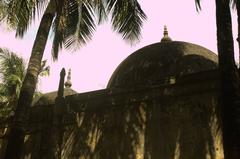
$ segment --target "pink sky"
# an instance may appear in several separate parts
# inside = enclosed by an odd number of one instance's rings
[[[133,46],[130,45],[123,41],[117,33],[113,32],[109,23],[105,23],[100,26],[98,26],[93,38],[89,43],[74,53],[64,50],[61,51],[58,62],[53,62],[51,59],[51,41],[48,42],[44,55],[44,59],[48,59],[48,62],[51,68],[50,76],[42,78],[38,88],[42,91],[47,92],[57,90],[59,81],[59,75],[61,68],[72,69],[72,88],[78,92],[83,92],[105,88],[110,77],[113,72],[122,60],[136,50],[147,45],[157,42],[159,42],[163,35],[163,25],[168,25],[169,35],[173,40],[191,42],[205,47],[217,53],[216,40],[215,7],[214,1],[202,1],[202,11],[198,13],[196,10],[194,0],[189,0],[181,1],[171,0],[160,2],[157,0],[139,0],[140,3],[148,18],[144,23],[142,31],[142,38],[140,42]],[[32,26],[24,39],[15,39],[15,32],[5,32],[7,31],[0,26],[0,47],[5,47],[23,56],[27,61],[30,55],[39,21],[32,25]],[[236,10],[233,13],[233,25],[234,41],[237,36],[237,21]],[[238,56],[237,45],[235,40],[235,49],[236,57]]]

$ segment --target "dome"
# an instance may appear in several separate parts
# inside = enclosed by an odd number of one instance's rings
[[[46,93],[36,99],[33,100],[32,105],[33,106],[51,105],[55,104],[55,100],[58,95],[58,91],[54,91],[52,92]],[[70,95],[76,94],[78,93],[70,88],[65,88],[64,91],[64,97]]]
[[[55,99],[56,99],[58,95],[58,91],[54,91],[52,92],[46,93],[41,96],[34,99],[32,103],[32,106],[49,105],[51,105],[55,104]],[[63,91],[63,95],[64,97],[70,95],[77,94],[77,92],[71,89],[72,84],[71,79],[71,69],[69,69],[68,73],[67,80],[64,85],[65,85],[65,87]],[[65,69],[62,69],[62,70],[60,74],[60,77],[62,73],[63,75],[63,80],[65,76]]]
[[[147,86],[158,85],[162,84],[165,79],[172,77],[177,77],[188,74],[193,73],[215,69],[217,68],[217,55],[211,51],[201,46],[187,42],[175,41],[168,40],[163,42],[156,43],[142,48],[133,53],[124,60],[117,68],[109,80],[107,88],[120,87],[138,87]]]

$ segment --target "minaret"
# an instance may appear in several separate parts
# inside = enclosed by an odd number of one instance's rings
[[[161,40],[161,42],[168,42],[173,40],[168,36],[168,32],[167,27],[168,26],[164,25],[164,30],[163,34],[164,36]]]
[[[70,68],[68,72],[67,81],[65,83],[65,87],[68,88],[70,88],[72,86],[71,79],[71,70]]]
[[[60,80],[58,90],[58,97],[63,97],[64,91],[64,82],[65,74],[65,70],[63,67],[60,74]]]

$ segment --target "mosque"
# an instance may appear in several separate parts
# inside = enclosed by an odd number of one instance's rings
[[[166,26],[164,29],[164,36],[160,42],[144,47],[134,52],[121,63],[114,72],[109,81],[106,89],[83,93],[78,93],[71,89],[71,70],[68,73],[64,88],[64,82],[65,70],[61,72],[58,91],[45,94],[41,97],[33,102],[30,112],[29,127],[29,131],[25,141],[25,146],[23,154],[24,159],[99,159],[223,159],[222,135],[221,131],[218,127],[218,123],[216,109],[220,104],[218,62],[216,54],[201,46],[186,42],[170,40]]]

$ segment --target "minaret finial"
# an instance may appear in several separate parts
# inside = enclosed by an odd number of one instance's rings
[[[164,36],[168,36],[168,32],[167,27],[168,26],[164,25]]]
[[[65,87],[68,88],[70,88],[72,86],[71,79],[71,70],[70,68],[68,72],[67,81],[65,83]]]
[[[168,36],[168,32],[167,27],[168,26],[164,25],[164,30],[163,35],[165,36],[161,39],[161,43],[162,42],[172,41],[170,37]]]

